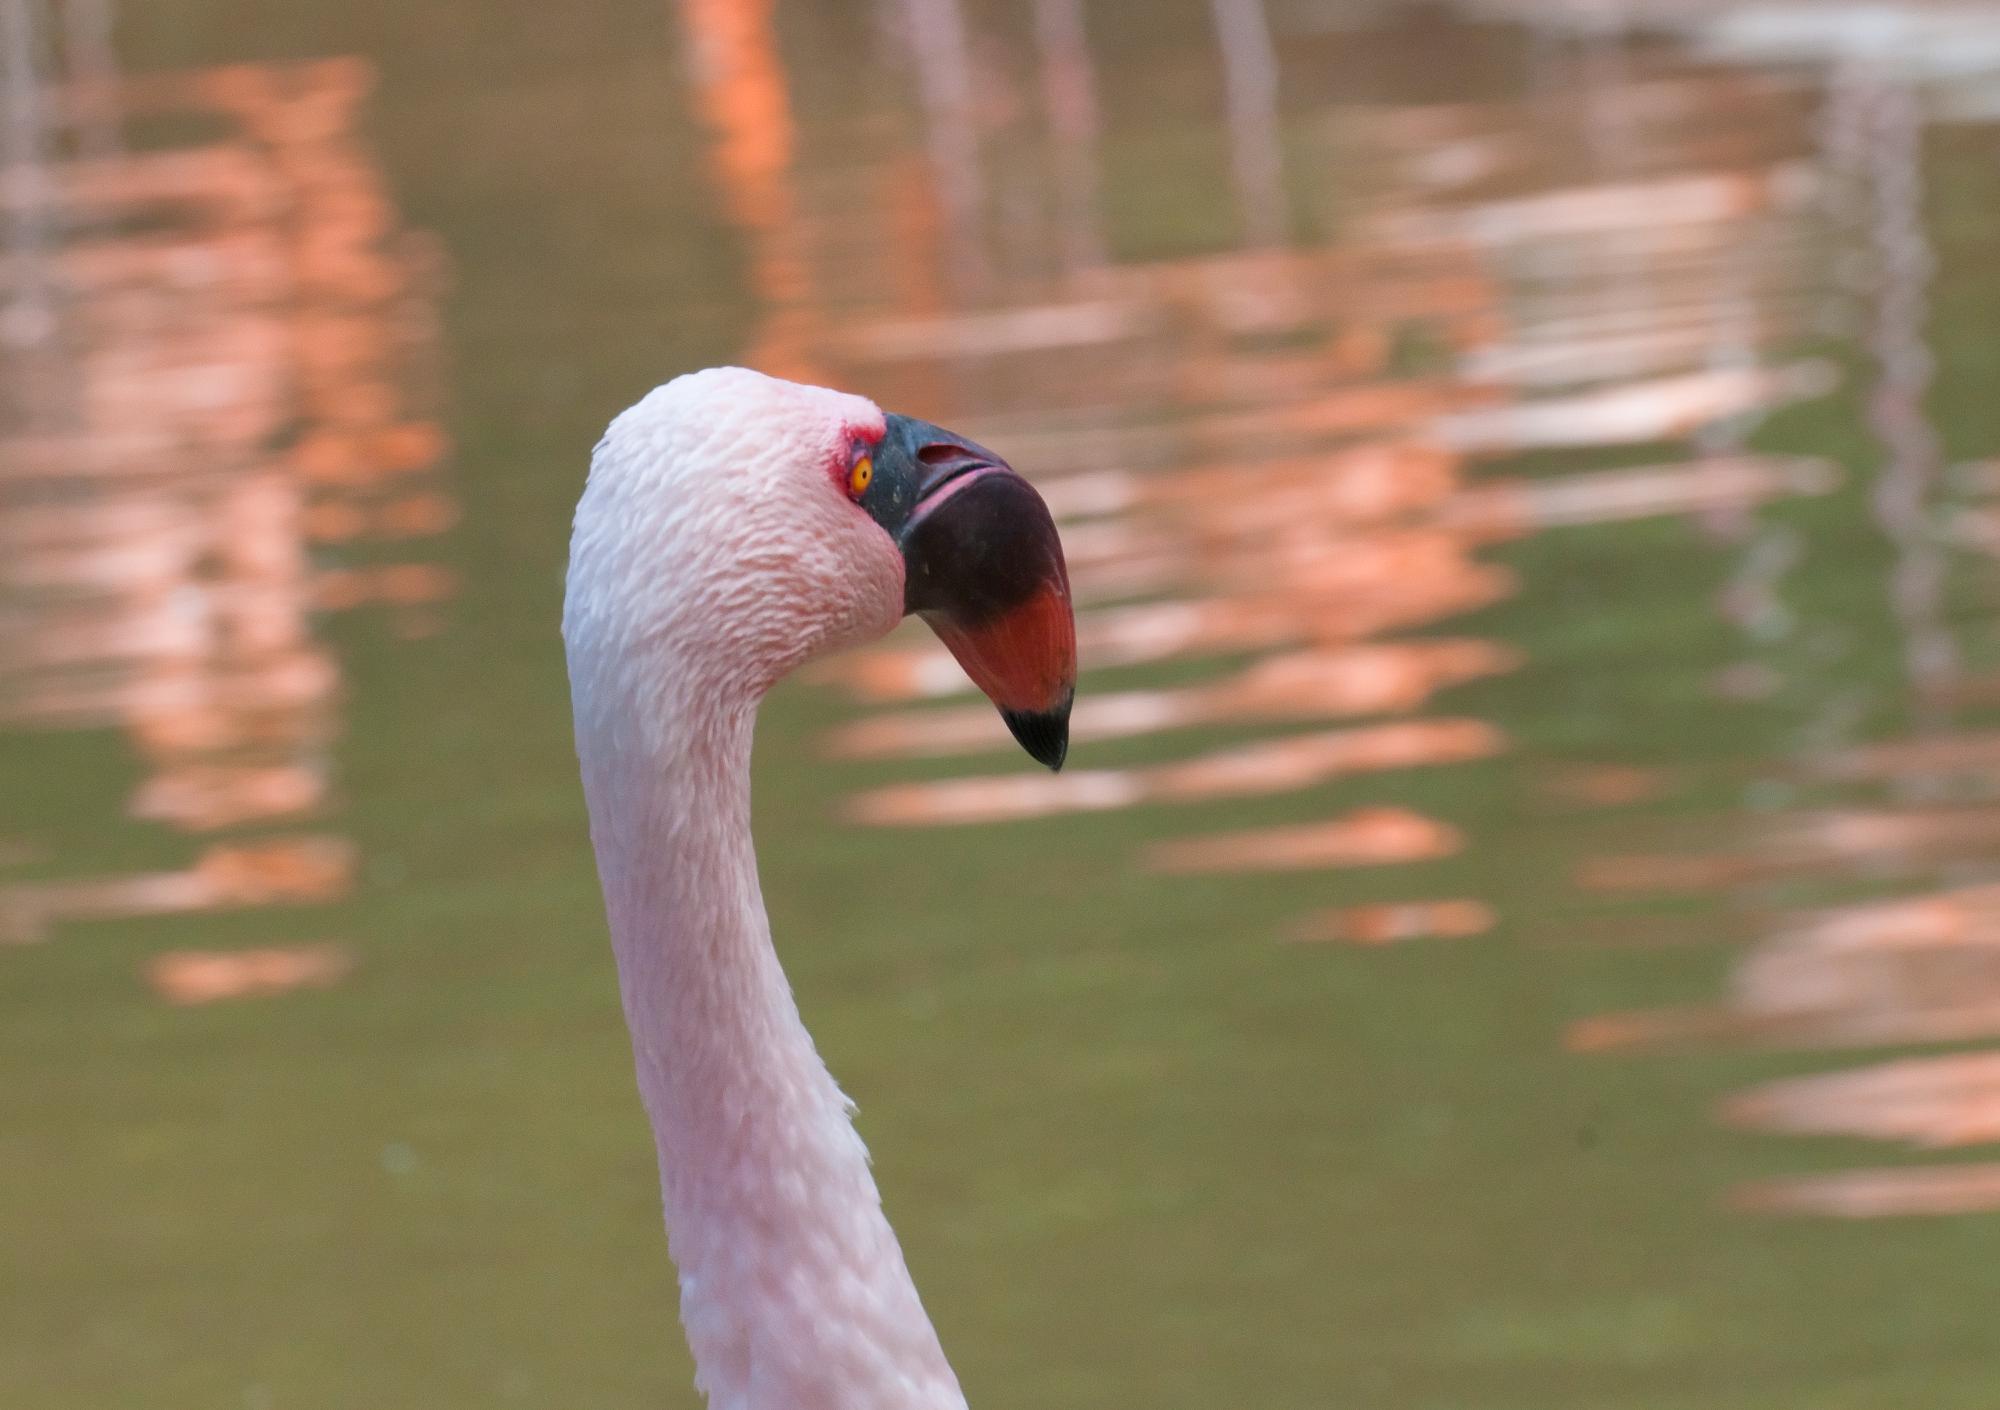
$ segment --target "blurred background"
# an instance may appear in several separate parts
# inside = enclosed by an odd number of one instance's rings
[[[659,380],[721,361],[848,388],[994,444],[1037,481],[1065,523],[1086,671],[1068,772],[1038,773],[921,628],[780,690],[759,736],[759,836],[775,930],[809,1025],[850,1093],[918,1280],[974,1405],[1552,1410],[1989,1410],[2000,1401],[2000,1045],[2000,4],[1660,0],[853,0],[353,0],[342,5],[0,0],[0,1403],[25,1410],[694,1405],[576,780],[556,623],[569,513],[603,423]]]

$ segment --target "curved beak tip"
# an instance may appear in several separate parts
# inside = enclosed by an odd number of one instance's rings
[[[1066,759],[1069,737],[1070,701],[1065,700],[1058,709],[1044,712],[1001,709],[1000,713],[1011,733],[1029,755],[1052,771],[1060,771]]]

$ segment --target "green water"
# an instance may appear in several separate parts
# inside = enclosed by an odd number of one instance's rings
[[[1866,353],[1835,341],[1848,383],[1759,427],[1759,448],[1834,457],[1852,472],[1840,492],[1759,511],[1811,546],[1782,589],[1797,618],[1838,627],[1840,656],[1748,704],[1708,689],[1742,644],[1712,608],[1735,552],[1684,517],[1554,530],[1485,553],[1520,575],[1518,596],[1434,628],[1512,643],[1523,668],[1452,692],[1439,708],[1498,724],[1513,748],[1490,761],[1368,775],[1293,794],[961,828],[874,832],[841,821],[839,800],[879,781],[1031,767],[1000,755],[971,764],[824,762],[820,730],[854,708],[833,691],[791,684],[765,710],[757,768],[760,843],[774,930],[809,1026],[860,1113],[892,1219],[973,1405],[1381,1407],[1385,1410],[1986,1410],[2000,1402],[1996,1219],[1755,1220],[1726,1207],[1739,1182],[1903,1160],[1880,1145],[1723,1132],[1713,1104],[1757,1079],[1829,1066],[1825,1055],[1729,1048],[1637,1057],[1566,1052],[1567,1026],[1604,1011],[1713,1000],[1737,952],[1725,943],[1637,948],[1579,942],[1580,923],[1619,907],[1571,884],[1578,863],[1604,853],[1699,848],[1766,797],[1746,782],[1787,757],[1836,690],[1857,700],[1853,738],[1897,738],[1909,725],[1900,636],[1882,589],[1893,552],[1867,511]],[[402,224],[436,234],[453,272],[442,306],[450,485],[464,518],[430,553],[461,579],[436,636],[404,641],[365,611],[319,622],[344,679],[331,827],[358,847],[356,888],[337,904],[59,925],[51,941],[0,951],[0,1404],[36,1410],[694,1405],[661,1232],[651,1146],[636,1099],[575,779],[556,623],[568,514],[606,419],[672,372],[744,357],[758,310],[744,241],[714,190],[670,5],[364,4],[283,10],[180,0],[123,15],[118,50],[128,71],[359,53],[380,72],[366,125]],[[1153,21],[1093,9],[1113,260],[1200,253],[1235,239],[1206,9],[1178,3]],[[1937,259],[1930,413],[1947,462],[2000,451],[1992,213],[2000,199],[2000,130],[1969,123],[1929,129],[1923,215]],[[100,874],[183,858],[185,841],[119,816],[135,767],[117,731],[0,733],[0,837],[32,844],[19,875]],[[1470,840],[1453,859],[1356,871],[1160,879],[1135,864],[1148,841],[1329,815],[1389,803],[1446,819]],[[780,18],[803,161],[861,142],[869,159],[919,161],[910,71],[871,38],[871,18],[788,4]],[[164,1006],[138,977],[166,949],[338,942],[357,963],[334,987],[197,1007]],[[1499,94],[1529,71],[1522,39],[1428,22],[1366,40],[1371,102]],[[1483,898],[1500,918],[1487,936],[1382,948],[1279,945],[1286,922],[1320,906],[1457,895]],[[1613,816],[1553,806],[1540,782],[1564,762],[1668,769],[1665,798]],[[1970,658],[1993,655],[1991,564],[1954,556],[1942,616]],[[1325,35],[1284,42],[1288,133],[1311,126],[1317,72],[1356,74]],[[1073,767],[1121,767],[1283,731],[1244,726],[1076,750]],[[1474,475],[1576,471],[1684,455],[1661,446],[1480,464]],[[1736,909],[1704,898],[1668,904],[1686,934],[1741,939]],[[1091,673],[1086,691],[1188,677],[1200,664]],[[978,6],[989,44],[1017,53],[1025,18]],[[839,234],[863,243],[891,216],[860,193]],[[1328,209],[1337,178],[1295,162],[1285,179]]]

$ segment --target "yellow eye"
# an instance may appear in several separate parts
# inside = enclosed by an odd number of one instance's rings
[[[852,467],[849,478],[849,490],[851,497],[858,499],[865,493],[872,481],[873,473],[872,457],[862,456]]]

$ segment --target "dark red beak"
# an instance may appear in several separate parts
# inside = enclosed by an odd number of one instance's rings
[[[905,609],[924,618],[999,712],[1027,753],[1051,769],[1059,769],[1065,760],[1076,671],[1075,629],[1063,551],[1051,515],[1036,490],[993,452],[927,423],[892,415],[875,457],[875,490],[863,499],[902,549],[906,572]]]

